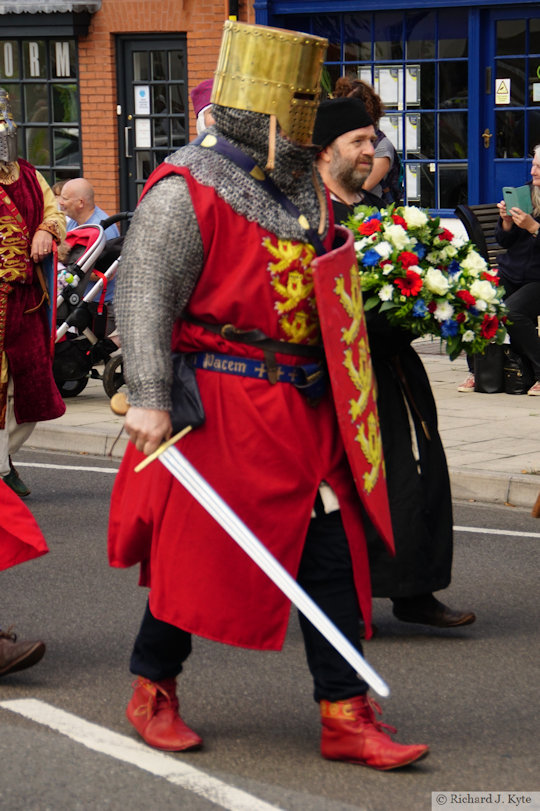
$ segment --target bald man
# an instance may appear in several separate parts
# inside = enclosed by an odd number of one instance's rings
[[[59,201],[61,209],[65,212],[67,220],[66,229],[70,231],[80,225],[98,224],[109,216],[105,211],[95,205],[95,198],[93,186],[84,178],[76,178],[66,182],[61,190]],[[107,327],[107,336],[115,330],[115,323],[113,303],[116,279],[114,278],[108,282],[105,298],[108,310]],[[105,235],[108,240],[120,237],[118,226],[114,224],[105,229]],[[91,280],[91,285],[99,278],[92,273]]]
[[[92,224],[98,224],[109,216],[109,215],[96,205],[93,186],[84,178],[76,178],[66,182],[61,191],[59,202],[67,217],[67,231],[71,230],[79,225]],[[111,225],[104,231],[108,240],[120,236],[119,231],[116,225]]]

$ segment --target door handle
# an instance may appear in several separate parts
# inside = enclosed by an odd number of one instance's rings
[[[125,158],[132,158],[133,156],[130,150],[130,133],[132,130],[132,126],[124,127],[124,142]]]
[[[490,128],[486,128],[482,134],[482,136],[484,143],[484,149],[488,149],[490,145],[490,141],[493,136],[489,129]]]

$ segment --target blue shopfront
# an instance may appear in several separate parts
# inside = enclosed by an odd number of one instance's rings
[[[532,150],[540,141],[540,4],[535,0],[527,2],[446,0],[419,2],[412,0],[381,0],[377,3],[342,0],[334,3],[327,0],[254,0],[257,23],[304,31],[329,38],[324,84],[331,90],[339,76],[358,77],[373,84],[385,104],[385,115],[380,125],[404,158],[407,203],[425,206],[449,215],[457,204],[499,201],[502,185],[520,185],[529,179]]]

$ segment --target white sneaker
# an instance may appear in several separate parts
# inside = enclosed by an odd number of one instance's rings
[[[460,392],[474,392],[475,388],[475,379],[474,374],[470,373],[469,374],[463,383],[458,386],[457,391]],[[538,394],[540,394],[540,390],[539,388]]]

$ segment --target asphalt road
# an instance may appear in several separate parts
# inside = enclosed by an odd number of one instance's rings
[[[102,458],[23,451],[17,458],[20,472],[34,492],[27,501],[49,541],[50,555],[0,573],[2,627],[14,623],[21,638],[42,637],[48,646],[45,658],[35,668],[0,679],[0,808],[4,811],[70,811],[74,809],[187,810],[227,809],[252,811],[279,808],[289,811],[421,811],[432,808],[432,791],[540,791],[538,767],[538,630],[537,583],[540,522],[519,508],[457,503],[454,579],[444,598],[455,607],[472,607],[479,617],[473,626],[453,632],[397,623],[386,600],[374,600],[374,618],[380,633],[364,647],[366,656],[391,687],[391,697],[382,700],[385,721],[399,728],[398,741],[430,743],[431,756],[417,765],[390,774],[323,760],[318,753],[319,721],[296,615],[291,613],[290,630],[282,653],[265,653],[235,649],[198,639],[181,679],[179,693],[185,719],[205,738],[204,750],[182,755],[155,753],[139,741],[123,714],[130,695],[129,652],[145,605],[145,591],[137,587],[137,571],[109,569],[105,549],[108,501],[117,463]]]

